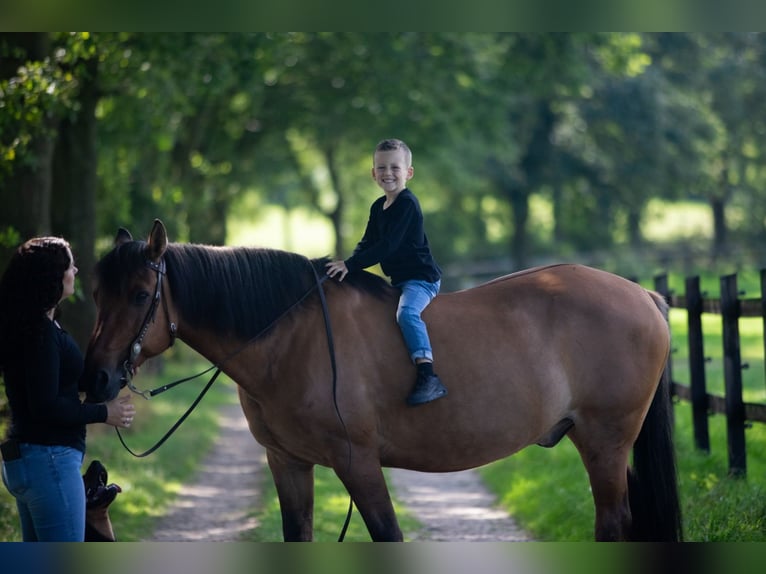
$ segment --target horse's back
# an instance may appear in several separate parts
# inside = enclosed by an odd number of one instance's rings
[[[648,329],[661,340],[650,342],[662,346],[662,335],[668,332],[662,304],[657,295],[622,277],[598,269],[576,264],[559,264],[529,269],[504,276],[466,290],[440,295],[426,311],[438,322],[440,315],[446,315],[451,322],[456,316],[477,313],[485,317],[491,315],[503,328],[514,327],[516,331],[525,324],[520,320],[525,317],[534,323],[534,329],[551,336],[568,325],[594,335],[593,331]],[[505,324],[503,319],[515,318],[516,322]]]

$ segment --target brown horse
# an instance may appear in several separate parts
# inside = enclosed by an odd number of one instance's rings
[[[425,311],[439,373],[450,393],[445,399],[414,408],[404,402],[416,376],[395,320],[398,291],[376,275],[365,272],[349,275],[343,283],[320,280],[326,261],[277,250],[168,243],[165,227],[157,219],[147,241],[134,241],[126,230],[118,232],[114,248],[98,262],[94,295],[99,312],[85,361],[90,400],[101,401],[114,397],[144,359],[162,353],[177,336],[219,367],[237,383],[242,406],[254,438],[265,447],[280,501],[285,541],[312,539],[314,464],[333,468],[359,509],[373,540],[403,540],[381,467],[398,467],[430,472],[454,471],[475,467],[508,456],[529,445],[553,446],[566,434],[577,447],[589,476],[595,507],[596,540],[680,540],[681,532],[668,388],[662,376],[671,341],[662,297],[618,276],[579,265],[557,265],[518,272],[467,290],[439,295]],[[321,294],[324,298],[330,327],[327,331]]]

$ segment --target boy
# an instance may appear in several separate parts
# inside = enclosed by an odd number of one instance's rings
[[[432,350],[426,327],[420,315],[440,289],[441,270],[433,258],[424,229],[422,212],[417,198],[405,185],[413,176],[412,155],[408,146],[399,139],[386,139],[375,148],[372,177],[385,194],[372,204],[366,230],[350,258],[328,263],[326,271],[328,275],[342,281],[349,271],[360,270],[380,262],[383,271],[401,291],[396,317],[412,360],[416,365],[418,374],[416,383],[406,402],[412,406],[423,404],[445,396],[447,391],[433,370]]]

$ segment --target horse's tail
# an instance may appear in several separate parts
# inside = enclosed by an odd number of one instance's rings
[[[672,432],[673,415],[670,391],[670,382],[665,370],[662,375],[643,425],[633,449],[633,466],[628,472],[630,506],[633,519],[631,533],[632,540],[647,541],[679,541],[683,539],[681,515],[677,479],[676,463]],[[650,291],[653,300],[667,321],[667,305],[661,295]]]

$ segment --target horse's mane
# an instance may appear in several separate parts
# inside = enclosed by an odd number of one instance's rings
[[[231,333],[243,338],[250,338],[264,331],[288,309],[317,303],[316,280],[311,266],[320,278],[324,276],[327,257],[311,259],[299,254],[273,249],[246,247],[222,247],[193,244],[170,243],[164,255],[174,303],[183,317],[192,327],[212,329],[221,333]],[[119,292],[123,289],[128,276],[145,266],[144,251],[146,243],[142,241],[132,241],[119,246],[102,259],[97,268],[99,279],[109,289]],[[342,285],[379,298],[393,297],[397,291],[381,277],[363,271],[348,274]]]

